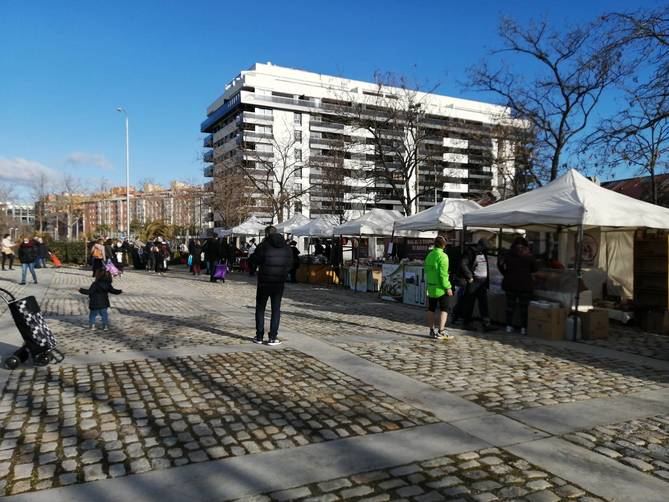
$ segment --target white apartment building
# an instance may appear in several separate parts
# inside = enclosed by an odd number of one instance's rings
[[[279,144],[289,145],[290,166],[297,165],[289,185],[299,196],[292,200],[284,219],[296,212],[312,217],[322,214],[332,214],[342,207],[347,219],[373,207],[403,210],[402,205],[391,195],[388,184],[376,179],[370,180],[369,171],[373,169],[375,148],[369,133],[341,119],[342,106],[354,102],[370,109],[370,113],[383,114],[383,108],[370,106],[379,95],[379,84],[352,80],[266,64],[258,63],[241,73],[225,86],[225,92],[208,107],[206,120],[201,124],[201,132],[209,134],[204,138],[204,176],[213,178],[208,187],[216,192],[236,161],[256,168],[259,177],[263,176],[263,160],[285,156]],[[499,153],[513,146],[494,137],[493,126],[509,116],[503,107],[485,103],[433,94],[415,93],[424,113],[420,126],[431,133],[421,146],[429,154],[430,164],[419,167],[407,189],[409,198],[413,198],[412,213],[422,210],[447,197],[477,199],[489,192],[497,190],[506,182],[501,173],[513,168]],[[323,187],[329,161],[341,157],[343,191],[335,203]],[[252,213],[269,221],[277,216],[257,190],[250,194]],[[433,188],[423,193],[422,186],[429,182]],[[389,98],[394,88],[383,88]]]

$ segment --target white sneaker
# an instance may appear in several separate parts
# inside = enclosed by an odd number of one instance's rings
[[[512,334],[514,332],[514,328],[511,326],[506,326],[506,333],[508,334]]]

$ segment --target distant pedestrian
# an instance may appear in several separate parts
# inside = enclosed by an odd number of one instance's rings
[[[95,280],[88,289],[82,288],[78,292],[89,296],[89,329],[95,329],[96,318],[100,315],[103,330],[107,330],[109,325],[108,312],[110,306],[109,297],[109,293],[117,295],[122,293],[122,290],[115,289],[112,285],[112,277],[110,273],[103,269],[96,271]]]
[[[254,261],[258,268],[258,281],[257,285],[255,318],[256,324],[256,334],[254,342],[259,344],[263,343],[264,333],[264,318],[267,301],[271,300],[271,318],[268,345],[277,345],[281,343],[278,337],[280,318],[280,307],[286,279],[293,262],[293,255],[282,235],[278,233],[275,227],[269,225],[265,230],[266,237],[254,252]]]
[[[95,277],[98,270],[104,269],[105,263],[107,258],[103,239],[99,238],[92,246],[90,255],[92,260],[92,265],[93,277]]]
[[[291,283],[297,283],[296,274],[300,264],[299,260],[300,252],[297,247],[297,241],[290,241],[290,248],[293,255],[293,260],[292,267],[290,271],[290,279]]]
[[[252,276],[256,275],[256,270],[259,264],[255,260],[254,255],[257,249],[256,240],[257,239],[253,238],[249,241],[248,250],[247,248],[248,255],[249,275]]]
[[[22,268],[20,285],[26,285],[26,275],[28,270],[30,271],[35,284],[38,283],[34,267],[34,263],[37,256],[37,249],[32,240],[28,238],[24,238],[18,250],[18,256]]]
[[[222,258],[221,253],[221,246],[220,239],[216,234],[207,240],[202,249],[203,249],[207,263],[208,270],[210,275],[210,282],[218,282],[214,275],[216,270],[216,266]]]
[[[14,248],[17,246],[12,242],[10,234],[5,234],[0,245],[0,250],[2,254],[2,271],[6,270],[5,266],[7,261],[9,262],[8,270],[13,270]]]
[[[199,276],[201,272],[202,259],[201,258],[202,250],[202,246],[200,240],[196,240],[190,245],[191,267],[191,271],[193,275]]]
[[[453,295],[452,288],[449,277],[449,260],[447,254],[443,251],[446,246],[446,242],[443,237],[439,236],[434,240],[434,247],[427,256],[424,263],[424,268],[427,285],[428,307],[427,320],[430,338],[448,340],[453,338],[452,335],[447,335],[445,327],[446,327],[448,312],[448,297]],[[437,305],[439,308],[439,321],[435,324]]]
[[[460,269],[466,283],[463,301],[463,307],[464,329],[472,329],[472,321],[474,306],[478,304],[479,313],[482,320],[484,330],[490,329],[490,323],[487,297],[489,285],[489,267],[487,253],[488,246],[486,239],[480,239],[476,246],[471,246],[466,249],[462,259]]]
[[[513,320],[517,308],[520,312],[520,331],[523,336],[527,333],[527,325],[528,307],[533,295],[533,275],[537,270],[537,266],[526,239],[518,236],[514,241],[511,249],[499,262],[499,270],[503,275],[502,288],[506,294],[506,331],[511,334],[514,330]]]
[[[38,268],[47,268],[47,261],[49,257],[49,251],[48,247],[44,241],[41,237],[37,237],[35,240],[37,258],[36,256],[36,263],[38,264]]]

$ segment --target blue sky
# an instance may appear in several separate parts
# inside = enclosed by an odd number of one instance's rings
[[[508,15],[520,20],[547,19],[557,28],[592,19],[604,11],[630,9],[629,1],[565,0],[449,1],[286,1],[282,2],[258,0],[251,2],[144,0],[103,2],[32,0],[0,0],[0,181],[10,182],[25,200],[29,191],[25,188],[36,171],[44,170],[57,179],[66,171],[81,179],[85,188],[94,189],[103,177],[112,184],[125,184],[123,117],[115,109],[123,105],[130,115],[131,183],[148,178],[164,184],[173,179],[202,181],[200,122],[206,117],[206,109],[231,78],[258,61],[369,81],[376,70],[397,72],[437,87],[440,94],[483,99],[483,95],[465,92],[461,86],[466,68],[484,58],[489,50],[498,44],[496,32],[499,15]],[[644,0],[635,4],[640,7],[658,3]]]

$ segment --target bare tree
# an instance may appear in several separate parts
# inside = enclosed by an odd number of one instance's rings
[[[652,128],[656,123],[669,120],[669,49],[669,4],[655,9],[623,13],[616,12],[605,15],[602,19],[607,29],[607,40],[606,51],[623,50],[630,65],[635,69],[633,81],[634,87],[633,93],[636,103],[647,102],[644,109],[654,111],[643,120],[636,123],[636,131]],[[627,133],[635,132],[626,122],[623,127]]]
[[[81,181],[70,174],[65,174],[62,183],[63,192],[62,190],[61,206],[66,215],[67,233],[67,239],[72,241],[73,218],[76,217],[78,226],[78,219],[82,212],[81,204],[82,194],[80,193],[82,189]]]
[[[253,187],[244,172],[239,169],[235,169],[234,166],[229,166],[224,175],[216,179],[214,190],[209,201],[211,207],[215,214],[222,215],[222,221],[224,226],[229,228],[238,225],[248,217],[253,208],[253,200],[251,196]]]
[[[12,201],[13,197],[13,188],[7,183],[0,183],[0,231],[4,235],[10,225],[10,220],[7,213],[7,209],[6,204]]]
[[[625,75],[625,68],[621,61],[620,50],[612,46],[605,46],[607,50],[603,49],[600,24],[591,24],[559,33],[551,31],[546,22],[532,23],[526,28],[512,20],[504,18],[500,23],[499,32],[503,47],[492,52],[493,57],[501,58],[501,64],[494,68],[485,63],[469,69],[470,86],[477,90],[496,94],[509,109],[514,117],[527,122],[530,129],[537,137],[535,160],[530,173],[535,182],[540,185],[544,179],[554,180],[563,166],[562,159],[571,143],[584,131],[605,89],[619,81]],[[531,79],[525,79],[517,68],[521,68],[524,74],[528,65],[537,69],[537,76]],[[511,62],[503,56],[512,56]]]
[[[38,226],[38,230],[40,233],[44,232],[45,226],[45,200],[50,191],[51,184],[47,175],[43,172],[39,172],[32,183],[32,194],[35,204],[36,215]]]
[[[346,180],[346,175],[347,171],[344,164],[346,146],[344,140],[342,139],[332,143],[332,155],[326,156],[319,156],[318,159],[310,162],[310,168],[312,179],[318,178],[318,183],[320,194],[324,200],[321,207],[322,213],[332,215],[338,218],[340,222],[344,221],[346,207],[345,196],[348,190],[355,190],[355,187],[347,187]],[[314,214],[313,207],[310,213]]]
[[[650,202],[658,204],[658,192],[655,175],[669,167],[669,116],[661,119],[661,110],[666,109],[669,95],[658,96],[658,100],[654,102],[644,97],[636,96],[632,91],[624,108],[612,118],[604,120],[584,143],[584,151],[591,152],[590,157],[598,157],[609,171],[619,166],[632,166],[637,168],[638,172],[647,174],[650,179]]]
[[[432,128],[427,127],[427,108],[430,98],[430,92],[421,92],[417,85],[410,85],[406,78],[388,73],[377,73],[375,77],[376,87],[375,92],[368,92],[355,96],[349,94],[341,97],[338,104],[337,114],[358,136],[352,143],[369,147],[357,149],[361,165],[369,164],[367,173],[374,182],[377,202],[385,200],[399,202],[405,215],[410,215],[417,211],[419,199],[434,189],[439,180],[434,174],[437,170],[436,163],[428,145],[429,140],[442,140]]]
[[[228,165],[233,164],[236,171],[244,174],[257,193],[261,194],[272,216],[280,223],[287,217],[294,201],[298,200],[312,188],[309,184],[302,184],[302,173],[304,165],[302,157],[301,143],[294,134],[284,138],[273,133],[263,135],[262,141],[254,142],[247,139],[243,145],[243,149],[246,159],[236,156]]]

